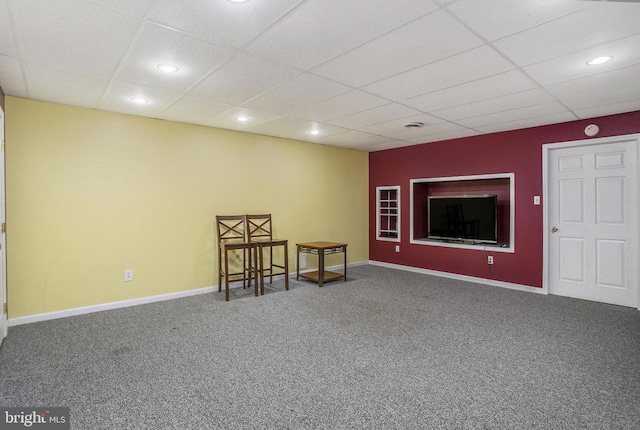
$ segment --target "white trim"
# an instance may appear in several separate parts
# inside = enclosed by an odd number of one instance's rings
[[[417,273],[436,276],[440,277],[470,282],[499,287],[514,290],[542,294],[548,294],[538,287],[512,283],[464,275],[419,268],[371,260],[369,264],[373,265]]]
[[[545,294],[548,294],[549,282],[549,257],[548,253],[549,241],[549,224],[548,220],[549,216],[548,187],[550,186],[549,182],[548,161],[550,151],[565,148],[605,144],[625,142],[631,140],[635,140],[639,148],[638,152],[640,155],[640,133],[623,135],[600,138],[542,144],[542,185],[543,194],[542,198],[543,204],[543,284],[542,288]],[[640,288],[638,294],[638,310],[640,310]],[[637,164],[640,172],[640,159]],[[640,256],[638,256],[638,263],[640,266]],[[640,214],[640,207],[636,209]],[[640,238],[636,239],[640,242]],[[639,225],[638,231],[640,231]]]
[[[9,326],[15,326],[80,315],[146,304],[182,298],[197,295],[217,292],[217,286],[211,286],[198,289],[146,297],[83,307],[45,313],[14,318],[8,320]],[[368,260],[347,264],[347,268],[370,264]],[[341,264],[325,268],[325,270],[341,270],[345,265]],[[241,282],[234,282],[230,284],[230,288],[239,288]],[[295,277],[297,273],[293,272],[288,275],[290,279]],[[282,279],[284,275],[274,276],[275,279]],[[315,270],[315,269],[305,271],[308,272]],[[306,273],[302,271],[299,273]]]
[[[500,173],[496,174],[491,174],[445,177],[430,178],[410,179],[410,244],[444,247],[457,248],[496,252],[515,253],[515,173]],[[433,241],[414,239],[414,185],[420,183],[447,182],[473,180],[484,180],[487,179],[509,179],[510,195],[509,215],[510,221],[509,247],[494,246],[486,244],[470,244],[452,243],[437,241]]]
[[[398,184],[397,186],[380,186],[376,187],[376,240],[380,241],[399,242],[401,241],[401,188]],[[381,227],[380,222],[381,218],[380,209],[380,190],[395,190],[397,193],[397,217],[396,221],[398,238],[380,237],[380,231]]]

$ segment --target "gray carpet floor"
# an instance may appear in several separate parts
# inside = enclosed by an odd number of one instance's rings
[[[314,283],[292,281],[290,291],[284,291],[283,280],[278,281],[261,297],[255,298],[251,290],[233,289],[231,302],[225,302],[223,292],[13,327],[0,350],[0,406],[70,406],[72,429],[640,429],[640,312],[634,309],[553,296],[543,296],[367,265],[350,268],[348,282],[336,281],[319,288]]]

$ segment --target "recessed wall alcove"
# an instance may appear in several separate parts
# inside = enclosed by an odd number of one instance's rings
[[[489,249],[499,252],[514,252],[515,177],[513,173],[434,178],[412,179],[410,193],[410,243],[422,245],[485,250]],[[432,239],[428,238],[428,215],[427,202],[429,196],[477,196],[480,195],[497,195],[497,244],[461,242]]]

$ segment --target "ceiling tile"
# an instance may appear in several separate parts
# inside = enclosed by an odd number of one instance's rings
[[[280,86],[242,105],[247,108],[258,110],[272,112],[278,114],[285,114],[306,108],[310,105],[318,103],[345,92],[350,89],[346,86],[309,74],[303,74]]]
[[[152,87],[166,91],[181,93],[233,54],[233,50],[208,42],[153,24],[147,23],[144,27],[125,63],[115,79],[122,81]],[[169,73],[161,71],[157,66],[164,63],[172,64],[179,68],[178,72]]]
[[[577,119],[576,116],[568,112],[560,112],[537,116],[533,118],[518,119],[504,122],[474,127],[479,131],[483,133],[493,133],[511,130],[559,123],[573,121]]]
[[[164,109],[156,116],[159,118],[168,119],[181,122],[209,125],[212,119],[217,115],[230,109],[231,106],[204,99],[186,96],[182,96]]]
[[[451,121],[455,121],[476,116],[481,112],[485,114],[497,113],[519,108],[525,106],[533,106],[554,101],[554,97],[539,87],[534,89],[528,90],[512,94],[487,99],[442,110],[434,111],[433,114],[438,117]]]
[[[489,46],[483,46],[395,76],[364,87],[363,90],[394,100],[405,100],[423,94],[443,89],[508,71],[514,69],[513,65]]]
[[[625,1],[600,3],[525,31],[494,42],[494,46],[500,50],[519,66],[525,66],[594,47],[604,43],[608,43],[640,33],[640,6]]]
[[[401,0],[387,1],[355,0],[346,1],[340,0],[324,0],[320,1],[305,1],[249,44],[246,49],[256,55],[264,56],[278,62],[307,70],[325,62],[353,48],[436,9],[436,5],[431,0]]]
[[[482,134],[482,132],[462,127],[457,128],[453,128],[448,131],[436,132],[435,129],[433,134],[421,136],[414,139],[406,139],[414,144],[428,143],[467,137],[472,136],[476,136]]]
[[[303,119],[323,122],[363,111],[390,103],[385,99],[357,90],[352,90],[304,109],[291,113],[291,116]]]
[[[0,55],[0,71],[3,71],[0,75],[0,86],[5,94],[25,98],[29,97],[26,86],[22,69],[20,63],[16,58]]]
[[[354,86],[359,87],[388,77],[482,45],[483,41],[450,16],[445,11],[436,11],[338,57],[314,69],[314,73]]]
[[[612,70],[581,78],[546,86],[546,90],[551,94],[561,100],[577,96],[581,94],[589,94],[593,92],[615,91],[620,88],[636,84],[640,75],[640,64],[623,68]]]
[[[106,79],[111,78],[128,48],[131,40],[141,23],[139,19],[93,3],[79,0],[22,0],[12,2],[15,15],[23,60],[57,68],[72,73]],[[49,23],[56,23],[54,29]]]
[[[301,74],[298,70],[277,64],[243,53],[239,54],[227,62],[223,66],[192,89],[189,93],[195,96],[211,98],[221,102],[238,105],[250,100],[287,81]]]
[[[597,106],[581,109],[575,111],[576,115],[581,119],[592,118],[601,116],[617,114],[627,112],[640,111],[640,100],[637,99],[632,101],[618,103],[602,106]]]
[[[417,143],[426,141],[429,136],[438,135],[445,133],[456,132],[467,130],[465,127],[449,122],[442,122],[438,124],[428,125],[419,129],[404,129],[391,133],[385,133],[385,136],[410,142]]]
[[[522,68],[525,72],[542,85],[547,85],[600,73],[634,64],[640,64],[640,34],[634,36],[564,56]],[[588,65],[586,61],[606,54],[614,56],[611,61],[598,65]]]
[[[368,126],[391,120],[395,120],[408,117],[414,115],[420,114],[420,112],[402,105],[394,103],[391,103],[386,105],[378,107],[361,112],[336,119],[327,122],[334,125],[352,129],[359,129]]]
[[[402,135],[414,136],[420,134],[420,130],[423,130],[425,126],[428,126],[444,122],[442,120],[427,114],[422,113],[408,116],[407,116],[390,121],[381,122],[360,128],[360,130],[371,134],[391,136],[400,138],[400,135],[396,136],[399,132]],[[410,129],[404,127],[404,124],[418,122],[424,124],[423,128],[419,129]]]
[[[252,110],[240,107],[235,107],[218,115],[209,122],[210,126],[236,130],[244,130],[265,122],[274,120],[280,118],[280,116],[271,113]],[[242,116],[249,119],[245,122],[238,121],[237,118]]]
[[[535,82],[519,70],[513,70],[508,72],[503,73],[451,87],[438,91],[432,92],[408,99],[404,102],[407,105],[426,112],[432,111],[474,102],[531,89],[536,87]]]
[[[640,99],[640,84],[636,83],[637,84],[610,90],[603,91],[595,88],[593,91],[580,93],[570,97],[563,98],[563,103],[573,110],[578,110],[590,108],[597,106],[604,106],[621,103],[625,103]]]
[[[545,116],[551,114],[564,113],[569,111],[561,104],[555,101],[537,105],[518,108],[500,112],[476,116],[460,120],[456,122],[468,128],[480,129],[487,126],[495,124],[501,124],[513,121],[524,120]],[[531,122],[536,123],[536,121]]]
[[[109,84],[109,81],[80,75],[64,73],[53,70],[49,70],[30,63],[25,63],[25,73],[29,88],[30,93],[37,94],[37,99],[46,101],[90,108],[95,108],[100,102]]]
[[[0,55],[18,57],[18,51],[12,29],[11,18],[7,5],[7,0],[0,0]]]
[[[179,95],[151,88],[120,82],[113,82],[107,91],[99,107],[102,110],[112,111],[148,117],[153,117],[158,115],[162,110],[179,97]],[[139,97],[147,99],[149,103],[141,104],[137,104],[132,101],[132,97]]]
[[[232,47],[239,48],[255,37],[271,24],[302,0],[285,0],[251,1],[242,4],[234,3],[224,0],[213,1],[209,0],[190,0],[186,2],[171,0],[157,0],[146,18],[151,20],[175,28],[204,39]]]
[[[459,0],[454,2],[447,8],[474,30],[488,40],[492,41],[545,23],[551,20],[593,5],[587,2],[579,1],[502,0],[481,1],[477,0]]]
[[[130,14],[140,17],[144,17],[149,9],[154,0],[134,0],[136,1],[128,0],[91,0],[94,2]]]

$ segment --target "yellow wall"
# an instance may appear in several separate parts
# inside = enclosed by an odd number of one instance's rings
[[[275,236],[290,239],[290,271],[295,270],[295,242],[319,240],[348,242],[348,262],[368,260],[368,153],[251,134],[79,108],[12,97],[6,97],[6,175],[9,318],[13,318],[217,285],[215,223],[215,214],[273,213]],[[134,270],[134,282],[123,282],[124,269]]]

